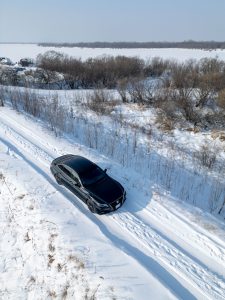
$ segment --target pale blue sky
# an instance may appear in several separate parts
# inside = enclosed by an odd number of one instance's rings
[[[109,1],[105,0],[6,0],[0,0],[0,42],[82,42],[105,41],[180,41],[192,39],[193,40],[210,40],[225,41],[225,0],[113,0]]]

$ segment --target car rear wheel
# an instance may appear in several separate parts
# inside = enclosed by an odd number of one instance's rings
[[[60,185],[62,185],[62,181],[61,180],[58,176],[59,175],[55,175],[56,182]]]
[[[93,203],[89,201],[88,201],[87,205],[89,210],[93,213],[95,213],[95,209]]]

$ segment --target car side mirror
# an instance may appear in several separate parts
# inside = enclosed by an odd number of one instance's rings
[[[105,174],[107,172],[107,168],[105,168],[104,170]]]

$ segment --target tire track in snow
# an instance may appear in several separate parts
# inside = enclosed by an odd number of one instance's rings
[[[193,242],[195,247],[199,251],[204,252],[205,255],[211,259],[214,257],[218,258],[221,269],[225,269],[225,244],[222,243],[222,241],[216,241],[211,239],[211,238],[200,231],[195,230],[183,220],[178,216],[169,211],[163,206],[156,202],[156,207],[158,204],[158,208],[154,207],[151,207],[151,210],[147,208],[148,216],[144,216],[143,221],[152,224],[152,222],[148,219],[153,220],[154,218],[154,223],[159,224],[160,228],[164,228],[164,232],[167,231],[171,231],[171,235],[176,235],[179,239],[193,247]],[[182,234],[182,229],[186,231],[191,229],[191,234],[189,237],[191,240],[191,244],[185,234]],[[165,225],[165,220],[168,222]]]
[[[210,299],[210,295],[218,299],[222,299],[225,292],[225,285],[224,278],[222,278],[216,274],[211,272],[208,268],[201,266],[192,259],[186,255],[161,236],[153,229],[147,225],[130,213],[123,211],[123,212],[109,216],[124,230],[142,245],[150,255],[160,261],[179,276],[180,276],[191,284],[198,288],[200,292],[204,292]]]

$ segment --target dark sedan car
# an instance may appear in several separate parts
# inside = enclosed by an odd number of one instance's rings
[[[51,171],[55,178],[58,184],[62,184],[72,191],[75,194],[83,201],[86,203],[90,211],[94,213],[102,214],[113,211],[119,208],[123,203],[125,201],[126,193],[122,185],[118,182],[106,174],[106,170],[103,171],[101,168],[89,160],[83,157],[76,155],[69,154],[57,158],[52,162],[50,167]]]

